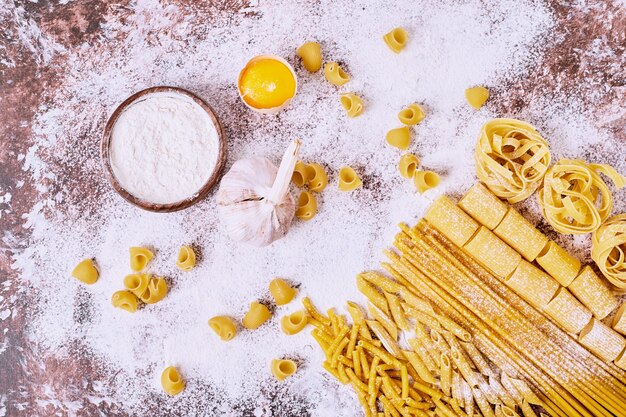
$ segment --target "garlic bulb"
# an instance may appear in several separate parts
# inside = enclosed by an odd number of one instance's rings
[[[265,246],[282,237],[288,232],[295,213],[295,203],[289,191],[291,178],[298,156],[301,144],[300,140],[294,140],[286,150],[279,168],[266,158],[260,157],[238,160],[223,178],[217,196],[218,211],[222,222],[225,226],[228,234],[235,240],[245,242],[255,246]]]

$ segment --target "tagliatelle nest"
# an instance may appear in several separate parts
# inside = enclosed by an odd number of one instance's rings
[[[626,214],[622,214],[613,217],[597,229],[592,236],[592,249],[591,256],[596,263],[603,274],[613,285],[622,290],[626,289]]]

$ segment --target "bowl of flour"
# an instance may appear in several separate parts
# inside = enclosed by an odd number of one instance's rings
[[[175,87],[159,86],[140,91],[127,99],[113,112],[105,128],[102,144],[102,158],[106,174],[114,189],[127,201],[146,210],[160,212],[170,212],[187,208],[205,197],[217,182],[226,158],[226,146],[222,127],[216,115],[209,105],[189,91]]]

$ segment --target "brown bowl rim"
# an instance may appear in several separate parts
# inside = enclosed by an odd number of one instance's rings
[[[115,191],[128,202],[147,211],[165,213],[173,212],[185,209],[195,204],[204,198],[216,184],[224,167],[227,156],[227,146],[223,127],[212,107],[194,93],[183,88],[170,86],[155,86],[136,92],[121,103],[110,116],[105,126],[101,144],[101,158],[104,169],[105,175]],[[193,197],[173,203],[162,204],[145,201],[133,195],[121,186],[112,169],[110,158],[110,146],[112,129],[120,115],[129,105],[146,95],[161,92],[167,92],[179,94],[189,97],[206,111],[217,129],[219,144],[217,162],[212,174],[206,182]]]

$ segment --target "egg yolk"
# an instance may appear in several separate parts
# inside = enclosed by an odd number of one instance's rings
[[[274,59],[263,59],[252,63],[245,69],[240,81],[240,90],[244,101],[254,108],[263,109],[276,108],[295,95],[296,85],[295,76],[285,64]]]

